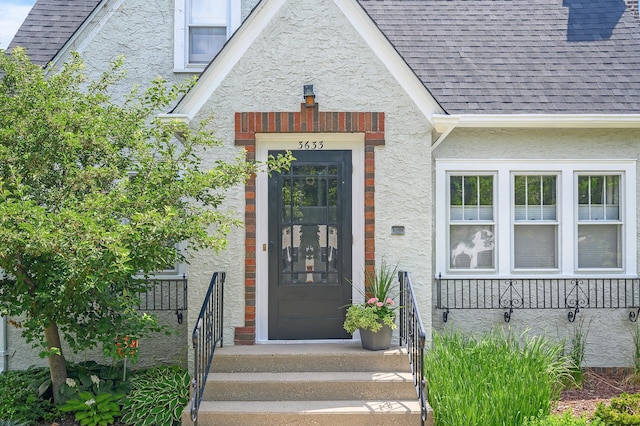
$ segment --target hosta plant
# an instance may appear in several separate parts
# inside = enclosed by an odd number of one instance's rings
[[[124,396],[124,394],[101,393],[97,395],[87,391],[78,392],[77,398],[70,399],[59,409],[64,412],[71,412],[75,413],[75,420],[83,426],[103,426],[112,425],[121,414],[119,402]]]
[[[124,402],[122,410],[123,414],[121,421],[126,424],[137,426],[171,426],[175,424],[179,424],[182,411],[189,401],[190,385],[190,378],[188,372],[178,367],[158,367],[139,374],[131,379],[131,389]]]

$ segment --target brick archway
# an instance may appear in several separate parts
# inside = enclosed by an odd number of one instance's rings
[[[318,103],[310,107],[302,103],[300,112],[236,112],[235,117],[235,145],[245,147],[248,161],[255,160],[256,133],[364,133],[365,165],[364,169],[365,231],[364,251],[365,269],[372,274],[375,266],[375,146],[384,144],[384,112],[320,112]],[[250,345],[255,343],[256,329],[256,195],[255,178],[251,178],[245,186],[245,327],[236,327],[234,341],[236,345]]]

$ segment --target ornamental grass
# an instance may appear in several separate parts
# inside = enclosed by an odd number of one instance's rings
[[[428,385],[428,401],[434,411],[435,426],[481,425],[486,426],[521,425],[528,417],[549,416],[552,401],[557,399],[568,372],[567,361],[563,355],[563,345],[538,336],[529,336],[525,333],[517,337],[507,332],[495,331],[483,335],[478,338],[458,332],[435,334],[432,348],[425,357],[425,373]]]

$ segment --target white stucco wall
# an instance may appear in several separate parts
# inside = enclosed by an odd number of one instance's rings
[[[155,313],[159,324],[170,328],[173,332],[169,336],[162,333],[139,340],[139,361],[132,365],[128,364],[131,368],[147,368],[159,365],[179,365],[187,368],[187,355],[189,348],[190,332],[187,328],[186,315],[182,324],[178,324],[175,312],[164,311]],[[7,327],[8,340],[7,365],[7,370],[22,370],[32,366],[48,366],[47,358],[39,358],[40,348],[26,343],[20,334],[21,330],[15,325],[19,323],[19,318],[12,318]],[[115,362],[112,358],[104,358],[101,346],[75,354],[64,344],[62,349],[66,359],[72,362],[79,362],[92,360],[102,364],[109,365]]]
[[[629,367],[633,365],[633,354],[635,350],[633,338],[638,323],[628,321],[631,309],[581,308],[574,323],[569,323],[567,315],[570,309],[515,309],[508,325],[504,320],[505,309],[487,310],[479,309],[451,310],[447,322],[443,321],[441,309],[433,309],[433,326],[437,330],[453,329],[478,333],[487,332],[495,328],[508,328],[519,334],[527,329],[530,335],[541,334],[552,340],[565,342],[568,352],[577,327],[582,321],[582,334],[586,338],[584,367]],[[531,159],[586,160],[599,159],[603,160],[617,159],[636,160],[640,155],[640,131],[620,129],[559,129],[537,130],[511,129],[460,129],[455,131],[434,151],[434,158],[493,160],[498,159]],[[636,194],[640,189],[639,176],[632,176],[626,184],[636,185]],[[443,241],[438,240],[435,250],[446,250]],[[638,216],[629,219],[638,223]],[[638,240],[638,235],[626,236]],[[437,290],[434,282],[434,298]],[[615,273],[605,275],[615,277]]]
[[[226,147],[215,153],[228,158],[236,154],[240,148],[234,147],[234,113],[242,111],[299,111],[304,84],[313,84],[320,111],[385,111],[385,132],[386,146],[376,147],[376,256],[411,272],[428,328],[430,324],[431,291],[430,286],[431,219],[430,128],[427,121],[382,63],[331,0],[297,0],[286,2],[272,21],[218,87],[202,109],[197,118],[212,114],[215,118],[212,126],[220,138],[225,141]],[[244,234],[239,231],[233,234],[227,250],[216,257],[203,251],[192,258],[191,277],[199,288],[216,265],[228,272],[225,296],[225,341],[232,341],[232,328],[244,325],[244,273],[243,266]],[[229,194],[227,206],[242,213],[244,207],[244,191]],[[391,225],[405,225],[406,236],[391,236]],[[190,322],[197,316],[195,304],[190,306]]]
[[[433,275],[428,258],[431,248],[431,219],[430,128],[428,122],[404,91],[331,0],[293,0],[287,2],[235,67],[225,78],[194,121],[211,114],[215,117],[212,127],[219,138],[225,142],[223,147],[210,151],[205,158],[205,164],[212,164],[217,159],[232,159],[242,150],[234,145],[234,112],[239,111],[299,111],[304,84],[313,84],[321,111],[385,111],[385,146],[376,148],[376,256],[411,272],[425,320],[430,327],[431,290],[429,277]],[[96,20],[81,33],[71,49],[80,51],[90,76],[96,78],[118,54],[125,57],[126,78],[113,92],[122,97],[135,83],[143,86],[156,75],[161,75],[170,82],[179,82],[191,75],[173,73],[173,0],[110,0],[97,15]],[[190,334],[212,275],[215,271],[227,271],[225,291],[225,345],[233,344],[234,328],[244,324],[244,229],[236,228],[230,233],[228,249],[218,255],[208,251],[192,254],[189,269],[189,312],[178,337],[169,341],[164,337],[141,343],[141,363],[148,347],[150,363],[162,353],[165,361],[177,358],[190,346]],[[44,363],[30,347],[22,342],[17,329],[9,327],[9,368],[14,369]],[[234,212],[242,219],[244,210],[244,188],[229,192],[224,208]],[[406,236],[391,236],[392,225],[405,225]],[[243,2],[243,18],[257,5],[257,0]],[[79,359],[99,356],[92,353],[79,355]],[[175,315],[169,313],[168,324],[175,324]],[[175,348],[175,352],[166,352],[167,347]]]

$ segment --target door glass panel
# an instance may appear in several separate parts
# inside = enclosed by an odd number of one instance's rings
[[[307,165],[292,166],[290,174],[282,177],[282,222],[280,226],[282,237],[282,283],[305,285],[322,284],[339,284],[337,255],[339,238],[338,231],[339,170],[337,166]]]

